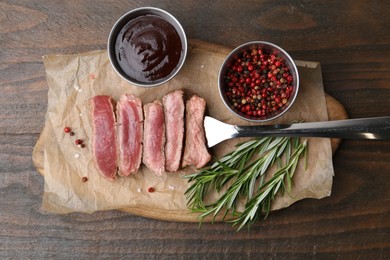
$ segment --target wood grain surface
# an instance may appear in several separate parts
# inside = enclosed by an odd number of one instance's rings
[[[305,200],[272,214],[268,219],[238,233],[228,224],[204,224],[199,228],[197,224],[170,222],[148,219],[117,211],[100,212],[90,215],[83,214],[53,215],[40,211],[44,180],[33,167],[31,156],[33,147],[43,126],[47,105],[47,85],[41,56],[50,53],[76,53],[106,48],[107,35],[115,21],[127,11],[139,6],[156,6],[171,12],[182,24],[189,38],[198,39],[232,48],[244,42],[256,39],[266,40],[282,46],[297,60],[313,60],[321,63],[325,90],[344,105],[350,118],[390,115],[390,3],[386,1],[347,0],[343,1],[198,1],[191,0],[181,1],[59,1],[30,0],[0,1],[0,239],[0,259],[122,259],[298,259],[390,259],[390,141],[344,140],[334,156],[335,177],[331,196],[321,200]]]

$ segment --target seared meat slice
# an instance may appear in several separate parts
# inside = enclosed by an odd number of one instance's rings
[[[185,110],[183,98],[183,90],[176,90],[176,91],[169,93],[163,97],[163,101],[165,120],[166,132],[165,155],[165,167],[167,171],[173,172],[178,170],[180,166],[183,145],[184,131],[184,110]]]
[[[111,180],[115,179],[117,168],[117,155],[116,134],[115,117],[113,109],[113,105],[111,97],[104,95],[96,96],[90,99],[92,126],[92,148],[94,161],[98,169],[103,176]]]
[[[165,170],[165,159],[164,155],[165,137],[165,126],[164,113],[162,105],[160,101],[156,101],[144,105],[144,137],[143,142],[144,146],[143,155],[143,163],[158,176],[161,176]]]
[[[143,123],[142,103],[141,100],[133,95],[126,94],[121,96],[120,100],[117,103],[116,109],[117,119],[117,137],[119,150],[118,157],[119,175],[123,176],[127,176],[138,171],[141,162],[142,156]]]
[[[186,135],[184,152],[182,166],[193,165],[197,168],[200,168],[204,166],[210,161],[211,157],[207,149],[205,136],[204,125],[204,114],[206,106],[206,101],[202,98],[194,94],[186,103]]]

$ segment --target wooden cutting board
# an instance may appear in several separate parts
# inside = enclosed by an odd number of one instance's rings
[[[138,208],[133,207],[129,208],[125,208],[121,209],[121,210],[137,215],[150,218],[173,221],[183,221],[192,222],[197,221],[193,214],[191,214],[187,211],[179,210],[181,211],[164,211],[151,208],[140,207]],[[344,119],[348,118],[346,111],[342,104],[332,97],[326,93],[326,99],[327,109],[329,120],[337,120]],[[42,133],[38,140],[34,149],[32,156],[33,162],[38,172],[39,172],[43,175],[45,174],[44,163],[44,151],[45,135],[46,134]],[[221,53],[229,53],[231,49],[217,45],[211,44],[206,42],[195,40],[190,40],[190,48],[202,48],[210,52]],[[341,140],[339,139],[331,139],[332,152],[335,153],[340,144]]]

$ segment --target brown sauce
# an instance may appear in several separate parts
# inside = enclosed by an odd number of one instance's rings
[[[177,31],[171,24],[162,18],[156,15],[148,14],[136,18],[128,22],[119,33],[116,42],[116,46],[115,50],[118,62],[124,73],[138,82],[145,83],[161,81],[170,76],[174,71],[180,59],[183,49],[182,43]]]

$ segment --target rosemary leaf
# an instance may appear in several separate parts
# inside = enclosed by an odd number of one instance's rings
[[[307,145],[306,141],[300,143],[299,138],[285,137],[264,137],[264,138],[248,141],[236,146],[235,150],[218,159],[210,166],[203,169],[197,173],[185,176],[191,184],[185,193],[187,200],[187,206],[194,212],[199,213],[198,217],[200,221],[204,220],[207,216],[212,216],[213,223],[218,215],[224,220],[231,214],[233,226],[238,226],[238,230],[257,221],[262,215],[265,219],[271,210],[273,201],[279,193],[282,195],[286,192],[290,193],[292,188],[292,179],[297,167],[300,158],[307,155]],[[218,198],[213,202],[207,205],[204,203],[205,199],[212,191],[217,192]],[[244,201],[245,206],[242,211],[237,211],[238,206]],[[273,174],[269,172],[272,167],[277,165],[277,169]],[[269,175],[268,180],[265,182],[265,175]],[[280,159],[284,156],[285,159]]]

